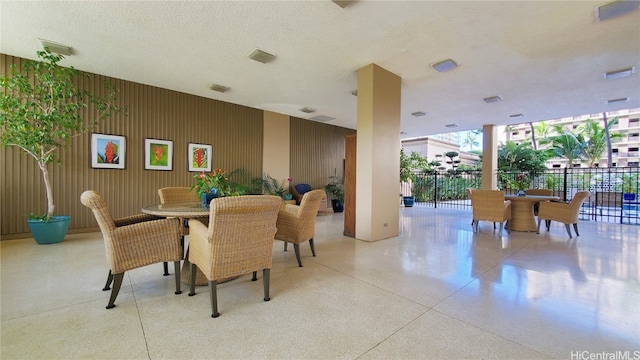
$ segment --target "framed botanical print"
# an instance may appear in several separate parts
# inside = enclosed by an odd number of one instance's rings
[[[145,169],[152,170],[172,170],[173,142],[169,140],[149,139],[148,137],[145,141]]]
[[[210,172],[212,168],[211,164],[212,162],[212,146],[210,145],[188,143],[188,155],[189,171],[206,172]]]
[[[124,136],[111,135],[95,133],[91,133],[91,167],[94,168],[121,169],[125,169],[126,140]]]

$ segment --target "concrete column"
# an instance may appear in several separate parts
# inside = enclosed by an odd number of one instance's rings
[[[398,197],[399,175],[400,133],[401,97],[401,78],[394,74],[374,64],[370,64],[358,70],[357,144],[356,187],[356,239],[375,241],[399,235],[399,204]]]
[[[275,179],[281,181],[289,177],[290,163],[290,117],[287,115],[266,111],[264,111],[263,120],[264,120],[263,141],[263,173],[268,174]]]
[[[497,161],[498,157],[497,153],[498,149],[497,137],[497,126],[491,124],[483,125],[483,148],[481,189],[496,190],[497,188],[497,171],[498,165]]]

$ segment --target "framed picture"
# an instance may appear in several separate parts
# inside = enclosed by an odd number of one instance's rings
[[[169,140],[150,139],[146,138],[145,141],[145,169],[152,170],[172,170],[173,142]]]
[[[91,168],[125,169],[126,141],[125,136],[110,135],[95,133],[91,133]]]
[[[210,172],[212,169],[211,163],[212,163],[212,145],[196,144],[192,144],[191,142],[188,146],[188,155],[189,171],[206,172]]]

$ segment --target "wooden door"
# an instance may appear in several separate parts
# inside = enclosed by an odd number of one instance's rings
[[[344,189],[344,235],[346,236],[355,237],[355,231],[356,219],[355,214],[356,206],[356,149],[357,139],[356,135],[347,135],[345,138],[345,168],[344,172],[345,176]]]

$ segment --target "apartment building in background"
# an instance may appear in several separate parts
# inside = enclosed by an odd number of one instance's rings
[[[607,121],[617,118],[617,122],[611,127],[611,133],[619,133],[623,135],[620,141],[612,143],[612,164],[607,164],[607,153],[605,152],[596,166],[601,167],[639,167],[640,159],[640,108],[610,112],[606,113]],[[514,141],[519,143],[531,141],[531,128],[528,122],[520,124],[500,127],[498,131],[499,142]],[[587,120],[592,119],[604,125],[603,120],[603,114],[591,114],[544,121],[549,126],[561,125],[566,129],[577,130],[579,126]],[[562,158],[551,158],[547,163],[548,168],[566,168],[567,160]],[[590,165],[585,161],[575,160],[572,167],[587,167]],[[536,139],[539,144],[540,139],[539,134],[536,132]],[[539,123],[533,123],[534,127]]]

